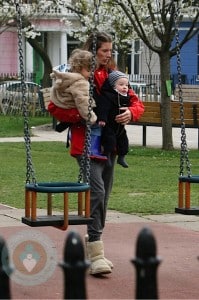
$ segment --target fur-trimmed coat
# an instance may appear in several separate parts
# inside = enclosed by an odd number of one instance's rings
[[[79,73],[75,73],[67,72],[65,73],[54,70],[50,75],[52,79],[54,79],[53,85],[50,92],[51,100],[56,106],[64,109],[64,110],[68,109],[77,108],[81,117],[88,122],[89,104],[90,97],[89,94],[89,82]],[[96,123],[97,117],[93,110],[91,110],[91,114],[90,121],[92,123]],[[95,105],[94,99],[92,99],[91,105],[92,109]]]

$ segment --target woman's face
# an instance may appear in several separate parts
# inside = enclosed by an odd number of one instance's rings
[[[110,60],[112,55],[112,43],[110,42],[105,42],[104,44],[103,42],[100,48],[99,47],[96,54],[96,58],[98,66],[106,66]]]

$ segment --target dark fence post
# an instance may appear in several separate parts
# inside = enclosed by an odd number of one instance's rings
[[[87,299],[86,294],[86,271],[90,264],[86,259],[85,261],[84,247],[80,237],[78,233],[74,232],[70,232],[67,237],[64,249],[64,262],[60,263],[60,265],[63,269],[64,273],[64,299]]]
[[[9,257],[7,245],[2,237],[0,237],[0,299],[11,299],[10,284],[10,282],[9,277],[12,272],[12,270],[9,265]]]
[[[158,299],[157,276],[157,268],[160,262],[160,259],[156,257],[156,244],[155,239],[150,229],[144,227],[139,234],[137,239],[136,250],[136,258],[131,261],[135,265],[136,271],[136,299]]]

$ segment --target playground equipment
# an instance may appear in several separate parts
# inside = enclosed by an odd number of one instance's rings
[[[18,30],[18,39],[19,57],[21,78],[22,90],[22,104],[24,120],[24,136],[26,151],[26,173],[25,196],[25,215],[22,219],[22,222],[32,227],[45,226],[53,226],[63,230],[67,229],[68,225],[76,225],[87,224],[91,222],[93,218],[90,218],[90,186],[89,182],[90,172],[90,146],[91,140],[90,136],[91,134],[89,114],[86,126],[85,143],[77,182],[37,182],[35,176],[32,159],[31,150],[31,143],[26,96],[25,93],[25,86],[24,65],[22,41],[22,24],[21,9],[19,3],[16,3],[17,22]],[[59,194],[63,194],[63,215],[53,215],[53,194]],[[38,195],[44,192],[47,196],[46,201],[46,215],[39,216],[37,208],[38,204]],[[77,215],[73,215],[69,214],[69,194],[73,193],[77,195]],[[91,78],[91,84],[89,106],[89,112],[91,111],[91,107],[93,88],[94,84]],[[96,46],[94,46],[93,53],[92,73],[94,77],[95,60]],[[96,9],[96,16],[98,13],[98,9],[99,3],[95,5]],[[95,18],[96,22],[97,27],[97,18]],[[94,40],[94,45],[97,43]]]
[[[178,82],[178,90],[180,106],[181,130],[181,140],[180,163],[180,168],[178,182],[178,207],[174,209],[176,213],[180,213],[190,215],[199,215],[199,207],[191,207],[191,183],[199,183],[199,175],[191,175],[191,166],[188,153],[188,149],[187,145],[185,128],[186,126],[184,119],[184,105],[183,100],[182,83],[181,62],[180,53],[179,30],[179,26],[178,22],[179,22],[178,16],[180,15],[179,10],[180,10],[178,1],[173,1],[173,5],[176,5],[175,12],[175,31],[177,54],[177,60]],[[186,166],[187,175],[184,175],[184,168],[185,164]]]

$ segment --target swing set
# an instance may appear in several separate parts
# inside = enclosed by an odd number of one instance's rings
[[[91,78],[88,120],[86,126],[85,141],[82,158],[80,164],[79,174],[77,182],[37,182],[35,176],[32,159],[31,150],[31,143],[29,126],[27,104],[25,93],[25,81],[23,56],[22,41],[22,22],[20,5],[17,2],[16,4],[18,35],[18,40],[19,56],[22,91],[22,102],[24,121],[24,138],[26,150],[26,173],[25,196],[25,216],[21,218],[23,223],[32,227],[51,226],[58,228],[65,231],[69,225],[81,225],[88,224],[93,221],[90,215],[90,150],[91,138],[90,120],[92,105],[91,107],[94,83],[93,79]],[[63,215],[53,215],[53,194],[63,194]],[[38,196],[41,192],[46,194],[46,215],[38,216],[37,209]],[[69,194],[76,194],[77,198],[77,214],[73,215],[69,214]],[[94,33],[94,38],[92,70],[92,77],[94,76],[96,44],[95,35]],[[98,8],[99,4],[95,4],[96,11],[95,16],[98,14]],[[97,25],[97,17],[96,19],[95,32]]]
[[[179,5],[178,1],[173,1],[173,6],[176,2],[176,6],[174,19],[175,23],[175,35],[176,39],[177,59],[178,85],[178,89],[180,106],[181,132],[181,139],[180,162],[179,178],[178,187],[178,207],[175,208],[175,212],[178,213],[190,215],[199,215],[199,207],[191,206],[191,183],[199,183],[199,175],[191,175],[191,164],[189,159],[188,150],[186,139],[186,134],[185,129],[186,125],[184,121],[184,104],[183,99],[182,82],[181,61],[180,52],[179,29],[179,25],[177,21],[179,13]],[[187,175],[184,175],[184,167],[186,166]]]

